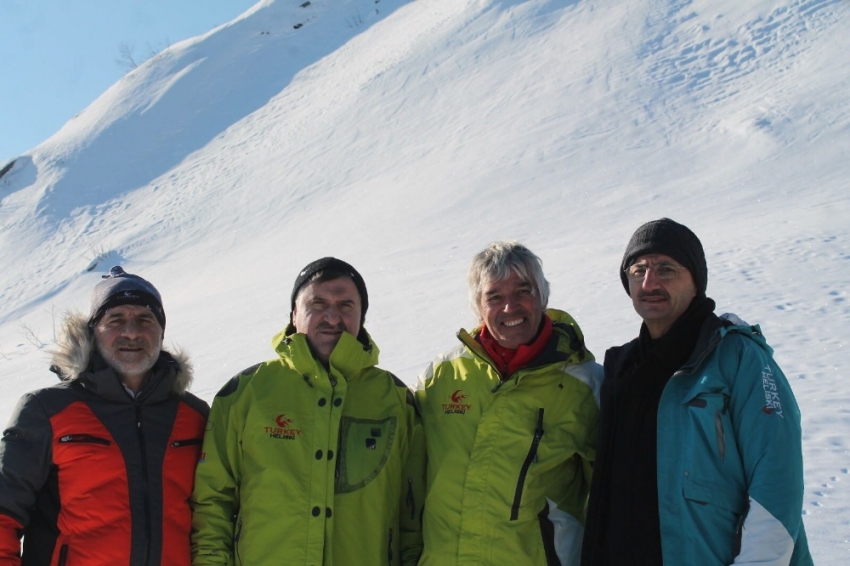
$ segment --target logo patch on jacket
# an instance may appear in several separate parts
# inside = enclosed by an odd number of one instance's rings
[[[270,438],[286,440],[293,440],[301,435],[302,430],[293,426],[292,427],[293,419],[288,417],[284,414],[279,414],[274,420],[276,426],[268,426],[264,427],[264,431],[268,434]]]
[[[467,398],[467,394],[463,394],[462,389],[458,389],[450,395],[450,402],[441,405],[444,412],[444,414],[464,414],[471,409],[472,405],[467,403],[462,402]]]

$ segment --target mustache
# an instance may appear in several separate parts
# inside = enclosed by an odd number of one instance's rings
[[[319,331],[323,330],[327,330],[348,331],[344,323],[340,322],[335,325],[332,325],[326,322],[321,322],[317,325],[316,330]]]
[[[131,339],[123,338],[118,338],[113,344],[115,348],[124,348],[126,347],[139,348],[143,349],[148,345],[146,340],[142,338]]]
[[[658,297],[663,298],[669,300],[670,298],[669,293],[660,289],[649,291],[639,293],[638,298],[641,300],[648,297]]]

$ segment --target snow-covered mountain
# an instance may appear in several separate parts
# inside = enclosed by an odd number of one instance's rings
[[[466,302],[466,269],[471,256],[494,239],[519,239],[541,256],[552,287],[551,306],[569,310],[582,326],[595,355],[636,335],[639,321],[621,287],[617,267],[630,233],[647,220],[667,215],[690,226],[701,238],[709,260],[709,293],[719,308],[761,325],[796,393],[803,412],[806,471],[805,520],[817,564],[847,564],[850,553],[850,394],[842,385],[845,343],[850,329],[850,186],[850,4],[845,0],[649,0],[632,4],[587,0],[263,0],[233,22],[171,47],[127,75],[44,143],[18,159],[0,179],[0,421],[5,422],[22,392],[53,383],[45,355],[64,309],[88,309],[88,294],[100,275],[115,263],[154,282],[163,294],[169,322],[166,338],[190,350],[196,366],[195,392],[209,400],[230,375],[273,354],[268,341],[287,322],[290,290],[297,271],[312,259],[331,254],[353,263],[363,273],[371,295],[367,326],[382,350],[382,365],[412,384],[431,357],[454,345],[457,328],[475,324]]]

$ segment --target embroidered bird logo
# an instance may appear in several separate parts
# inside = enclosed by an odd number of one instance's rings
[[[463,400],[467,398],[467,395],[463,394],[461,389],[457,389],[451,396],[451,399],[453,403],[459,403],[463,401]]]

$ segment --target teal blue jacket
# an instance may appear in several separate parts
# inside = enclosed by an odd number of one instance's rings
[[[709,566],[734,564],[812,565],[802,520],[803,476],[800,412],[787,379],[773,359],[772,352],[758,326],[748,326],[732,315],[733,322],[711,316],[703,327],[698,345],[691,358],[669,381],[661,397],[658,412],[658,487],[664,564]]]

